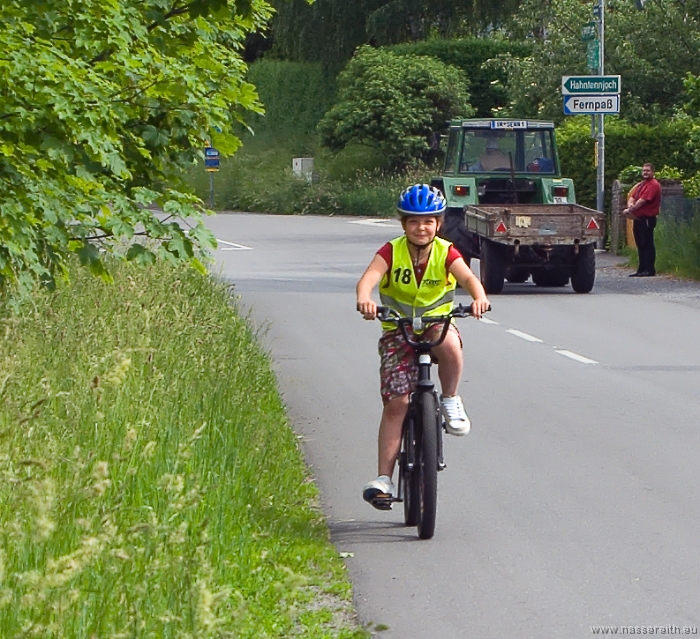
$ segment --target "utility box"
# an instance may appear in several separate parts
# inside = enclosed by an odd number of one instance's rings
[[[292,167],[294,176],[301,179],[305,179],[310,184],[312,183],[314,171],[314,158],[293,158]]]

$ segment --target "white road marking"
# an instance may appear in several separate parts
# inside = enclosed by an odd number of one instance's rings
[[[381,219],[365,219],[361,220],[353,220],[348,223],[355,224],[366,225],[370,226],[387,228],[388,227],[395,227],[400,226],[400,223],[389,220]]]
[[[253,250],[252,247],[247,246],[222,240],[217,238],[217,243],[229,245],[225,248],[218,249],[222,251],[243,250]]]
[[[498,322],[491,320],[483,316],[482,316],[479,321],[489,325],[498,325]]]
[[[543,343],[543,340],[523,332],[519,331],[515,329],[508,329],[505,331],[529,342]]]
[[[564,356],[576,361],[586,364],[598,364],[598,362],[567,350],[556,350],[556,352]]]

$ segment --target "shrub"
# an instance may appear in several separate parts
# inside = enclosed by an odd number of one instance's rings
[[[642,180],[642,166],[633,166],[631,165],[621,170],[618,178],[622,184],[634,184]],[[654,170],[656,179],[674,180],[683,181],[684,176],[682,171],[681,171],[675,167],[663,166],[662,168]]]
[[[517,42],[492,38],[473,38],[449,39],[434,38],[424,41],[393,46],[387,49],[397,55],[410,55],[431,56],[447,64],[461,69],[469,79],[471,94],[471,104],[477,117],[491,117],[493,109],[505,106],[507,102],[507,94],[506,90],[507,74],[505,70],[486,63],[500,55],[509,54],[516,58],[527,55],[531,52],[531,46],[524,42]]]
[[[684,192],[686,197],[695,198],[700,198],[700,172],[688,178],[683,180]]]
[[[467,90],[468,80],[460,70],[429,57],[421,56],[400,56],[387,51],[364,46],[360,49],[337,79],[339,89],[337,102],[318,124],[323,144],[333,151],[339,151],[353,142],[377,147],[395,167],[404,167],[427,155],[430,150],[429,137],[432,132],[442,129],[445,121],[456,116],[467,116],[473,114]]]

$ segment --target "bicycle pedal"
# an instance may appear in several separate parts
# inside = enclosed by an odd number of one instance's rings
[[[392,508],[394,499],[389,495],[382,494],[375,497],[370,500],[371,505],[377,509],[382,510],[391,510]]]

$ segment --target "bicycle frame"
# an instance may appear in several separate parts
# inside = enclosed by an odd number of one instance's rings
[[[418,369],[418,377],[416,386],[409,396],[409,405],[402,429],[402,443],[408,430],[408,441],[416,442],[416,417],[419,405],[419,395],[427,393],[434,394],[436,406],[439,406],[439,399],[434,382],[431,378],[432,358],[432,349],[442,344],[449,330],[452,318],[471,316],[471,308],[458,305],[449,315],[421,318],[400,317],[395,311],[386,307],[378,307],[378,318],[384,321],[396,323],[404,338],[414,351],[415,359]],[[440,471],[445,469],[443,440],[444,421],[438,410],[437,455],[438,465],[436,469]],[[405,463],[407,471],[412,472],[416,466],[416,453],[415,446],[410,446],[401,453],[406,455]],[[442,323],[442,330],[435,340],[422,339],[423,332],[427,332],[430,328]],[[403,473],[399,472],[397,496],[394,501],[403,503],[405,490]],[[416,339],[415,332],[421,332],[421,336]],[[409,335],[409,326],[413,331]]]

